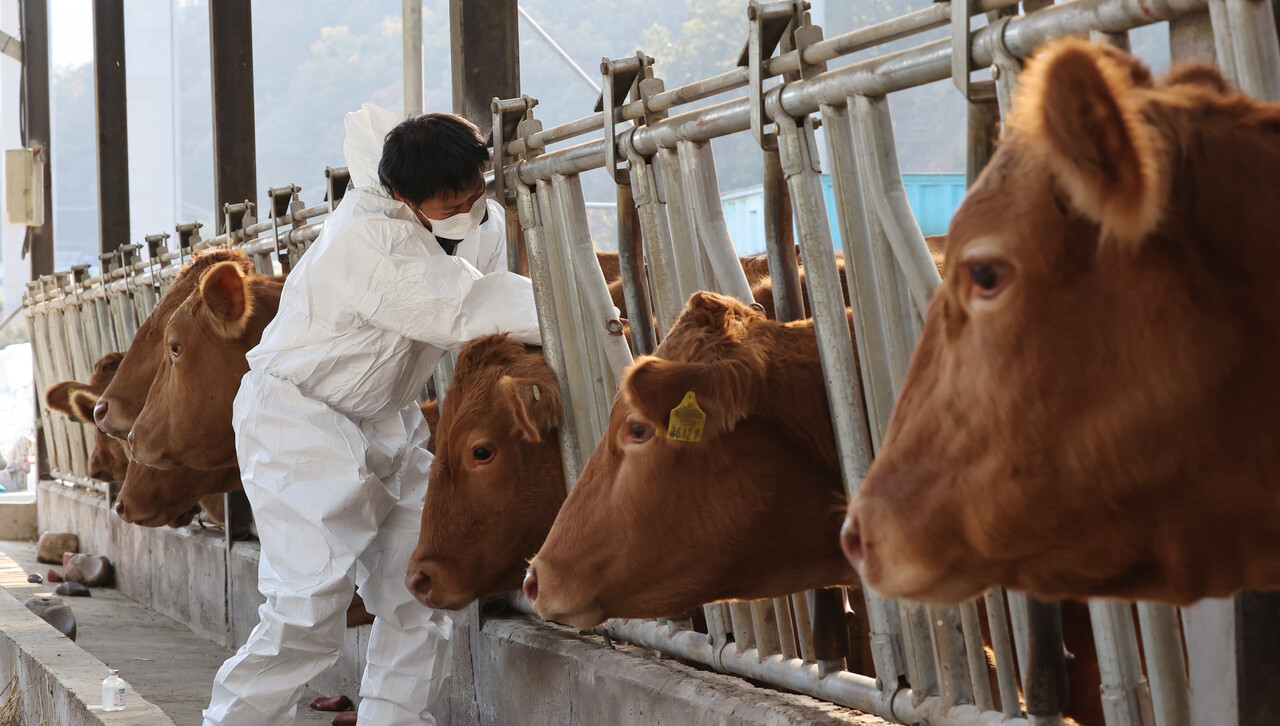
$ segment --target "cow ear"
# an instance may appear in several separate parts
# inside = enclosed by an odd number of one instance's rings
[[[554,431],[559,425],[562,414],[560,393],[558,385],[554,380],[503,376],[498,383],[499,390],[511,409],[517,426],[526,440],[532,443],[542,442],[542,437]]]
[[[77,389],[70,396],[69,405],[74,414],[74,417],[85,423],[94,423],[94,409],[99,397],[88,391]]]
[[[1053,42],[1033,61],[1021,76],[1018,106],[1010,123],[1012,129],[1022,132],[1045,152],[1056,178],[1076,209],[1100,225],[1104,239],[1138,241],[1153,231],[1161,216],[1164,191],[1161,180],[1158,133],[1142,117],[1141,78],[1130,58],[1123,62],[1112,52],[1077,38]]]
[[[240,265],[232,261],[227,261],[216,264],[208,269],[201,279],[200,292],[214,330],[220,335],[229,339],[239,338],[244,332],[252,313],[252,299],[248,287],[248,278]]]
[[[1219,69],[1206,63],[1193,61],[1181,64],[1168,72],[1161,81],[1161,87],[1180,86],[1194,86],[1215,93],[1225,95],[1232,92],[1232,88]]]
[[[945,264],[945,249],[948,237],[944,234],[926,236],[925,241],[932,259],[939,273],[943,273]]]
[[[685,303],[684,318],[690,318],[700,328],[711,330],[723,330],[733,318],[733,305],[736,301],[713,292],[696,292],[689,297],[689,302]]]
[[[428,451],[434,455],[436,452],[435,443],[439,420],[439,407],[438,400],[432,399],[420,404],[420,408],[428,425],[430,433],[426,446]]]
[[[71,401],[71,397],[75,392],[89,387],[88,384],[75,381],[63,381],[49,387],[45,393],[45,401],[48,408],[58,412],[80,423],[91,423],[93,419],[92,413],[86,418],[80,418],[73,407]]]
[[[622,389],[630,402],[644,416],[661,427],[667,427],[672,410],[684,402],[688,393],[692,392],[699,408],[705,413],[707,422],[722,430],[731,431],[737,423],[748,415],[755,404],[763,377],[762,372],[746,362],[738,360],[724,360],[707,363],[676,361],[647,356],[637,360],[624,377]]]

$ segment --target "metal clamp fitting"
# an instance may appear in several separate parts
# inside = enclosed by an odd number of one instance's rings
[[[328,202],[330,212],[336,209],[347,190],[354,188],[347,166],[335,167],[326,166],[325,170],[326,184],[326,193],[323,201]]]
[[[257,222],[254,217],[256,204],[248,200],[236,204],[224,203],[224,230],[230,240],[234,243],[243,241],[244,237],[243,228]]]
[[[514,194],[510,194],[511,199],[508,199],[508,191],[505,176],[510,157],[507,152],[507,146],[516,137],[522,122],[532,118],[531,110],[538,105],[538,100],[523,93],[522,97],[511,99],[492,98],[491,107],[493,118],[490,140],[493,151],[494,191],[497,198],[503,205],[509,207],[514,198]]]
[[[747,43],[740,55],[737,65],[747,67],[749,71],[750,109],[751,130],[758,144],[764,149],[776,148],[776,139],[764,132],[765,116],[763,83],[766,75],[768,61],[778,47],[789,27],[800,27],[803,23],[804,14],[811,6],[804,0],[751,0],[748,10],[749,32]]]
[[[625,101],[629,95],[635,97],[636,85],[643,72],[651,65],[653,59],[638,51],[635,55],[617,59],[602,58],[600,68],[603,79],[601,93],[594,108],[595,112],[602,112],[605,147],[605,168],[617,184],[628,184],[629,178],[625,171],[618,168],[616,116],[616,111]]]
[[[280,235],[279,231],[282,224],[296,225],[295,214],[303,209],[303,205],[298,195],[301,189],[297,184],[292,184],[282,187],[270,188],[267,193],[269,199],[274,249],[284,272],[288,272],[291,267],[292,261],[296,256],[296,249],[286,236],[285,249],[281,248]]]
[[[185,253],[191,251],[201,240],[199,230],[203,225],[199,221],[180,224],[174,226],[178,236],[178,240],[179,264],[183,262]]]

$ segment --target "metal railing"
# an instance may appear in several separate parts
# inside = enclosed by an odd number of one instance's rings
[[[1007,112],[1022,59],[1049,38],[1092,33],[1117,43],[1134,27],[1213,13],[1214,43],[1227,75],[1248,92],[1272,99],[1280,63],[1269,6],[1246,0],[1079,0],[1057,4],[1027,2],[1017,16],[1016,3],[967,1],[969,13],[954,13],[955,0],[825,40],[797,2],[755,2],[748,7],[748,42],[738,69],[667,91],[644,55],[602,62],[603,89],[595,114],[545,131],[533,116],[534,98],[494,100],[496,160],[507,203],[517,208],[529,250],[548,360],[561,382],[565,412],[562,437],[567,485],[572,486],[605,426],[623,355],[601,279],[585,273],[586,229],[577,177],[602,166],[619,180],[620,237],[628,241],[633,272],[623,276],[632,321],[645,315],[631,301],[650,299],[658,325],[653,337],[635,335],[634,353],[650,352],[692,291],[709,288],[753,303],[718,211],[711,139],[750,130],[761,143],[770,205],[794,212],[825,378],[831,411],[846,489],[852,495],[878,450],[939,276],[907,201],[898,166],[887,94],[950,77],[971,103],[971,168],[980,169],[986,154],[976,125]],[[602,633],[909,724],[1061,723],[1059,695],[1038,693],[1028,669],[1063,667],[1044,639],[1061,636],[1055,608],[997,588],[957,608],[929,607],[864,595],[875,674],[854,674],[822,636],[815,636],[830,590],[758,602],[707,605],[706,632],[694,631],[688,622],[616,620],[601,626]],[[1189,726],[1188,677],[1177,610],[1151,603],[1132,605],[1099,602],[1089,605],[1102,680],[1098,684],[1107,725]],[[788,219],[773,219],[765,234],[781,319],[797,317],[799,301]],[[829,160],[855,326],[851,337],[820,180],[819,124]],[[951,23],[952,37],[827,70],[826,60]],[[671,116],[676,106],[746,86],[743,96]],[[980,611],[985,609],[996,674],[989,682]],[[968,16],[988,11],[989,25],[970,32]],[[602,137],[551,150],[550,145],[594,132]],[[992,68],[993,82],[970,81],[976,68]],[[1026,712],[1018,699],[1018,673],[1028,688]]]
[[[106,353],[127,351],[141,322],[147,318],[193,252],[230,242],[244,249],[260,273],[275,274],[288,269],[318,235],[323,223],[316,221],[336,206],[350,181],[344,167],[327,169],[329,202],[307,208],[298,197],[299,187],[292,185],[268,190],[269,218],[259,222],[254,216],[256,205],[249,201],[224,206],[227,232],[209,240],[200,239],[198,222],[177,225],[177,249],[167,248],[168,232],[146,236],[147,258],[141,257],[142,244],[123,245],[117,252],[101,256],[101,274],[90,278],[87,264],[28,282],[23,305],[32,336],[35,386],[41,392],[54,383],[66,380],[89,381],[95,362]],[[52,477],[110,495],[109,484],[90,478],[88,459],[92,452],[92,439],[85,427],[47,409],[41,395],[38,413]]]
[[[1225,73],[1247,91],[1270,98],[1280,94],[1275,27],[1251,0],[1077,0],[1054,5],[1010,0],[951,0],[968,4],[959,15],[948,2],[824,40],[798,2],[750,2],[747,43],[738,69],[667,91],[643,54],[602,63],[602,97],[594,115],[544,131],[528,97],[494,101],[495,186],[503,202],[516,210],[534,284],[546,359],[560,380],[565,413],[560,430],[566,485],[574,483],[605,428],[620,377],[634,354],[651,352],[693,291],[710,288],[754,303],[720,209],[711,139],[750,130],[762,146],[768,211],[767,250],[779,319],[797,319],[803,310],[788,210],[794,214],[825,378],[846,383],[827,390],[844,483],[852,495],[878,450],[938,276],[901,185],[887,93],[951,78],[976,108],[1006,112],[1022,58],[1048,38],[1099,31],[1118,38],[1136,26],[1207,14]],[[903,722],[958,725],[1062,723],[1060,714],[1044,712],[1031,692],[1026,715],[1017,694],[1045,639],[1043,608],[1021,595],[993,590],[957,608],[935,608],[862,594],[875,673],[854,673],[829,624],[847,610],[850,591],[826,589],[755,602],[705,605],[706,633],[686,621],[609,621],[600,631],[706,665]],[[305,208],[294,185],[271,190],[269,219],[257,222],[251,202],[225,206],[228,234],[201,241],[197,225],[179,225],[177,250],[167,251],[164,234],[148,238],[149,259],[141,260],[135,244],[104,260],[103,273],[90,279],[84,266],[31,282],[24,302],[31,327],[38,389],[58,380],[86,380],[97,357],[125,348],[192,251],[227,241],[243,246],[260,272],[286,271],[318,235],[322,221],[346,190],[345,169],[331,169],[327,203]],[[1102,678],[1099,685],[1108,726],[1189,726],[1187,671],[1178,612],[1163,605],[1131,605],[1094,602],[1090,607]],[[603,166],[618,180],[620,261],[633,336],[629,349],[595,258],[579,174]],[[43,434],[55,477],[87,484],[88,441],[81,427],[42,410]],[[829,161],[855,329],[850,333],[820,177],[819,124]],[[826,70],[826,61],[951,24],[953,37]],[[675,115],[678,106],[746,87],[741,97]],[[970,70],[995,67],[995,83],[970,82]],[[986,153],[971,132],[970,163],[979,169]],[[968,16],[988,12],[991,24],[970,33]],[[550,145],[598,132],[602,137],[553,150]],[[985,644],[994,655],[995,683],[989,682]],[[657,326],[642,323],[651,308]],[[516,266],[514,234],[509,262]]]

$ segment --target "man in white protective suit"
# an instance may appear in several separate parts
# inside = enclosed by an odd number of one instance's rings
[[[530,280],[506,271],[504,208],[484,196],[483,167],[489,155],[474,125],[450,114],[430,114],[401,122],[394,113],[368,104],[346,117],[345,158],[355,186],[325,222],[323,232],[286,279],[277,315],[247,357],[250,366],[235,400],[233,421],[240,469],[262,543],[258,585],[266,598],[248,642],[218,670],[204,726],[263,726],[293,723],[303,685],[335,662],[341,646],[353,578],[374,620],[360,692],[358,722],[367,726],[433,725],[451,665],[451,620],[417,602],[404,585],[405,570],[418,536],[432,456],[425,447],[430,432],[415,401],[443,353],[479,336],[504,331],[526,344],[541,343]]]

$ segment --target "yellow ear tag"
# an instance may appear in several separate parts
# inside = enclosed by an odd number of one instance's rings
[[[667,435],[669,439],[678,441],[697,442],[701,440],[706,419],[706,414],[698,405],[694,391],[688,391],[679,405],[671,410]]]
[[[536,384],[532,386],[532,391],[533,397],[535,402],[540,400],[540,392],[539,388]]]

